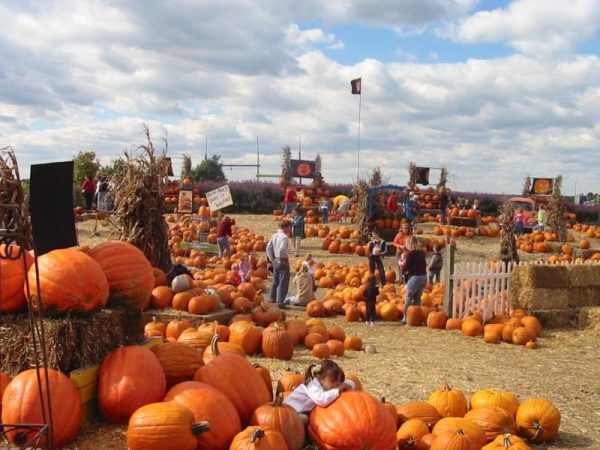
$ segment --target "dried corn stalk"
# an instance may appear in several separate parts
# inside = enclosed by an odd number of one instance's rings
[[[409,180],[408,185],[410,189],[414,189],[416,187],[418,178],[417,168],[416,163],[411,161],[409,164],[409,170],[408,168],[409,176]]]
[[[287,186],[292,185],[293,179],[292,180],[291,159],[291,148],[287,145],[282,148],[282,175],[281,175],[283,183]]]
[[[114,220],[115,230],[114,237],[131,243],[141,249],[153,266],[158,267],[167,273],[171,272],[172,264],[168,242],[168,226],[163,216],[164,210],[163,187],[167,179],[167,169],[168,163],[166,159],[167,141],[163,139],[165,146],[160,152],[156,150],[151,140],[149,128],[144,123],[144,131],[147,141],[146,145],[141,145],[134,151],[125,151],[127,170],[125,176],[118,181],[113,192],[115,201],[115,211]]]
[[[448,177],[448,171],[446,167],[442,166],[440,173],[440,179],[437,185],[438,190],[441,188],[446,186]]]
[[[500,247],[500,258],[502,262],[507,263],[511,262],[515,263],[519,263],[519,256],[517,251],[516,240],[514,233],[514,212],[513,205],[509,202],[504,202],[502,209],[501,236]]]
[[[360,179],[353,189],[357,199],[356,222],[359,234],[358,242],[362,245],[366,244],[369,240],[369,236],[368,207],[368,188],[369,186],[366,180]]]
[[[181,179],[184,180],[187,178],[190,179],[192,178],[192,164],[191,155],[189,154],[183,154],[182,156],[183,162],[181,174]]]
[[[526,176],[528,177],[525,177],[522,190],[522,195],[523,197],[527,197],[529,195],[531,188],[531,183],[532,181],[530,176]]]
[[[5,147],[0,150],[0,206],[0,230],[22,233],[23,239],[18,244],[30,250],[33,244],[31,226],[29,216],[27,196],[20,181],[17,160],[11,147]]]
[[[314,182],[319,183],[323,182],[322,169],[322,159],[319,153],[317,155],[315,159],[315,167]]]
[[[553,185],[553,190],[549,205],[548,224],[553,233],[555,233],[558,241],[562,242],[566,242],[566,223],[565,218],[566,206],[561,194],[562,176],[560,175],[555,178]]]

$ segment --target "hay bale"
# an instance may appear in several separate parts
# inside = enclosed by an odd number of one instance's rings
[[[583,287],[571,288],[569,291],[568,303],[570,307],[575,308],[595,306],[600,306],[600,286],[596,286],[592,287]]]
[[[194,327],[197,327],[204,323],[214,322],[216,321],[222,324],[228,324],[236,313],[234,310],[225,308],[205,315],[199,315],[193,314],[183,311],[179,311],[172,308],[166,308],[164,309],[149,309],[143,313],[142,322],[144,325],[149,322],[155,317],[160,322],[166,323],[179,317],[190,321]]]
[[[600,265],[593,264],[572,264],[567,267],[568,281],[570,287],[578,288],[579,287],[600,287]]]
[[[578,311],[571,309],[554,309],[550,310],[536,310],[532,312],[540,322],[544,328],[548,329],[555,328],[572,328],[577,326],[578,322]]]
[[[102,309],[91,316],[70,316],[58,318],[43,318],[43,325],[45,337],[48,366],[67,373],[78,368],[100,363],[107,354],[118,346],[139,343],[143,339],[142,318],[141,311],[122,308]],[[0,315],[0,370],[13,375],[34,366],[35,356],[31,339],[31,331],[27,313]],[[41,354],[39,346],[37,351]],[[41,361],[41,356],[37,359]]]
[[[566,288],[568,285],[568,271],[566,266],[554,265],[529,265],[525,266],[520,266],[515,268],[519,273],[522,285],[524,286],[536,288]]]
[[[565,309],[569,307],[569,288],[556,289],[536,288],[523,288],[518,294],[518,296],[511,296],[513,306],[521,306],[529,311]]]
[[[588,308],[580,308],[578,311],[578,319],[577,326],[580,328],[584,328],[596,330],[600,330],[600,307],[592,307]]]

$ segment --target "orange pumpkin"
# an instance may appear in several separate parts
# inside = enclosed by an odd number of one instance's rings
[[[279,450],[288,448],[285,438],[281,432],[271,427],[265,426],[250,426],[236,435],[230,445],[228,450]]]
[[[28,273],[28,277],[33,303],[37,306],[39,294],[41,294],[44,309],[49,313],[63,313],[75,311],[89,313],[105,306],[109,296],[109,284],[101,266],[93,259],[85,253],[72,249],[57,249],[38,257],[39,281],[39,293],[36,284],[36,274],[35,267],[31,267]],[[153,286],[153,276],[151,272],[152,282]]]
[[[154,273],[152,267],[141,250],[129,243],[122,241],[106,241],[93,248],[88,254],[92,258],[99,263],[107,278],[110,288],[110,296],[109,301],[111,305],[123,305],[133,307],[139,307],[149,298],[154,287]]]
[[[197,435],[197,442],[198,448],[207,449],[215,449],[227,448],[234,436],[241,431],[241,422],[238,414],[233,404],[222,392],[207,384],[190,381],[177,384],[169,390],[164,398],[164,402],[174,402],[189,409],[194,416],[194,422],[207,422],[210,427]]]
[[[40,370],[41,389],[39,385],[36,369],[29,369],[18,374],[5,389],[2,401],[2,423],[17,424],[21,423],[39,424],[44,423],[41,406],[40,391],[45,392],[47,388],[52,399],[51,411],[53,419],[52,438],[54,446],[61,447],[72,441],[78,433],[80,425],[82,408],[79,393],[75,384],[70,378],[60,372],[53,369]],[[32,429],[26,430],[17,428],[5,432],[9,440],[20,447],[30,441],[39,430]],[[39,446],[46,446],[46,439],[43,435],[38,442]],[[48,386],[46,382],[46,373],[48,378]]]

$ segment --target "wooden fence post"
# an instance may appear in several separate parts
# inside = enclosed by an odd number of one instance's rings
[[[452,317],[453,303],[453,282],[452,277],[454,274],[454,262],[455,246],[450,244],[450,236],[446,235],[446,253],[445,276],[444,274],[445,282],[444,309],[445,314],[448,318]]]

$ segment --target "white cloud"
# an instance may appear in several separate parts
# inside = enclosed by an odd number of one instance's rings
[[[474,5],[472,1],[389,1],[369,10],[367,1],[339,2],[265,2],[260,8],[247,0],[215,2],[180,1],[177,8],[160,5],[148,9],[142,1],[123,2],[51,2],[44,12],[31,3],[0,4],[0,15],[6,28],[0,37],[0,146],[13,145],[26,175],[29,163],[67,159],[81,150],[95,150],[104,163],[143,141],[140,123],[146,120],[157,140],[167,130],[172,155],[190,152],[196,162],[204,155],[205,139],[210,153],[219,153],[227,162],[251,162],[255,161],[256,137],[260,140],[262,172],[278,171],[280,150],[285,143],[297,148],[300,137],[304,157],[323,156],[326,181],[343,182],[354,180],[356,167],[358,103],[361,99],[361,173],[379,165],[397,184],[406,182],[408,160],[436,167],[443,163],[450,169],[454,189],[518,192],[525,175],[553,176],[561,172],[577,179],[583,190],[598,190],[600,133],[600,59],[596,56],[567,56],[552,61],[524,54],[494,59],[431,64],[411,60],[386,64],[372,58],[350,66],[333,60],[315,48],[343,46],[338,37],[315,26],[305,30],[299,25],[321,16],[332,22],[355,21],[383,26],[417,26],[458,17]],[[362,76],[363,97],[350,95],[350,80]],[[228,172],[231,177],[253,176],[253,170]],[[514,36],[496,37],[512,44]],[[523,24],[520,40],[529,34]]]
[[[567,3],[559,1],[535,0],[514,0],[507,8],[478,12],[460,22],[449,34],[459,42],[470,43],[486,42],[505,43],[526,54],[541,57],[550,57],[571,53],[578,43],[594,37],[600,29],[600,3],[596,0],[573,0]]]

